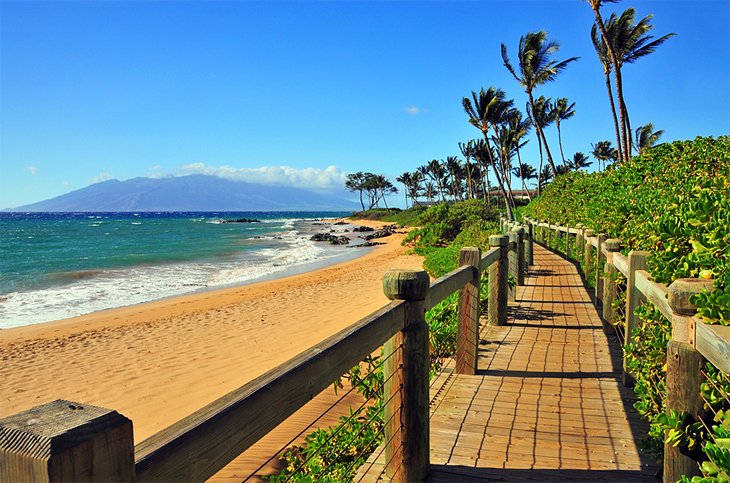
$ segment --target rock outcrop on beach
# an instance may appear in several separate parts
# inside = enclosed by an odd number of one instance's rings
[[[397,228],[397,225],[389,225],[382,227],[382,229],[375,231],[369,235],[362,237],[360,237],[366,240],[370,240],[378,238],[381,238],[389,236],[393,234]]]
[[[366,226],[358,226],[352,229],[353,232],[371,232],[375,230],[374,228]]]
[[[239,219],[226,220],[222,220],[221,223],[261,223],[261,220],[248,218],[237,218]]]
[[[331,244],[336,245],[348,245],[350,241],[347,236],[340,236],[334,235],[330,233],[317,233],[310,238],[311,241],[327,241]]]

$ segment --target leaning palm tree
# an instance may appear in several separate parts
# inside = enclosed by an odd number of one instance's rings
[[[538,86],[551,81],[571,63],[579,58],[573,57],[559,62],[551,58],[559,49],[559,45],[553,41],[547,41],[547,34],[544,30],[536,33],[532,32],[520,38],[518,50],[518,61],[519,75],[510,62],[505,44],[501,44],[501,51],[504,64],[508,70],[524,89],[528,96],[530,108],[534,110],[533,90]],[[540,126],[536,126],[539,140],[543,143],[549,163],[554,173],[556,173],[556,167],[549,149],[545,135]]]
[[[664,132],[663,130],[654,131],[654,127],[652,123],[649,123],[636,129],[635,134],[635,140],[639,155],[642,155],[646,149],[651,148],[658,140],[662,136]]]
[[[617,150],[612,147],[610,141],[600,141],[595,144],[591,145],[593,149],[592,149],[591,153],[596,160],[598,161],[599,165],[599,171],[605,168],[609,162],[613,162],[617,161]]]
[[[624,159],[623,152],[622,129],[619,124],[619,120],[616,109],[611,82],[611,77],[613,63],[610,58],[607,45],[599,35],[596,24],[594,24],[591,30],[591,38],[595,49],[603,68],[611,111],[614,124],[618,155],[619,159]],[[624,124],[622,110],[621,126]]]
[[[529,117],[533,125],[540,127],[540,131],[536,128],[536,134],[538,137],[538,144],[540,156],[540,162],[537,175],[541,178],[543,170],[543,155],[542,144],[540,141],[539,132],[543,132],[551,124],[555,121],[554,106],[551,100],[542,95],[534,101],[534,111],[529,102],[526,106]],[[538,194],[540,194],[542,184],[538,179]],[[550,170],[554,167],[547,166]],[[557,171],[552,171],[554,175]]]
[[[577,170],[589,167],[593,163],[588,160],[588,156],[581,152],[576,152],[573,156],[572,160],[570,161],[570,165],[573,170]]]
[[[568,104],[568,98],[558,98],[555,103],[555,114],[554,112],[556,126],[558,134],[560,152],[563,165],[567,165],[563,150],[560,125],[561,121],[567,120],[575,115],[575,103]]]
[[[486,91],[482,88],[479,93],[472,91],[472,98],[464,97],[461,104],[469,117],[469,122],[482,132],[486,146],[479,152],[485,156],[494,173],[501,193],[503,197],[508,218],[513,219],[513,213],[509,201],[509,197],[506,186],[506,182],[499,169],[491,148],[489,130],[503,123],[507,119],[507,115],[512,108],[513,100],[507,100],[504,91],[490,86]]]

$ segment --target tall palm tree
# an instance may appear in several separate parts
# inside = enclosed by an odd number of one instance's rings
[[[593,149],[592,149],[591,153],[595,159],[599,162],[599,171],[605,168],[608,162],[613,162],[617,161],[617,150],[612,147],[610,141],[600,141],[595,144],[591,145]]]
[[[461,186],[463,179],[463,168],[461,162],[457,156],[448,156],[445,161],[444,164],[449,174],[449,178],[451,181],[451,190],[453,193],[454,197],[461,199],[462,197]]]
[[[533,90],[538,86],[551,81],[572,62],[579,58],[573,57],[559,62],[551,58],[559,49],[559,44],[553,41],[547,41],[547,34],[544,30],[537,32],[531,32],[520,38],[518,50],[518,61],[519,75],[510,62],[505,44],[501,44],[501,52],[504,64],[507,69],[526,91],[530,106],[534,110]],[[536,125],[539,140],[543,143],[549,163],[554,173],[556,173],[556,167],[549,149],[546,138],[541,127]]]
[[[551,166],[544,166],[542,170],[538,174],[538,192],[541,192],[542,188],[552,179],[554,175],[550,167]]]
[[[567,164],[563,151],[560,122],[569,119],[575,115],[575,103],[568,104],[568,98],[558,98],[555,103],[555,121],[558,134],[561,157],[564,165]]]
[[[504,179],[499,170],[489,140],[489,129],[495,127],[504,122],[513,105],[513,100],[507,100],[504,91],[490,86],[486,91],[482,88],[479,93],[472,91],[472,98],[464,97],[461,104],[469,118],[469,122],[482,132],[486,146],[480,153],[487,156],[489,166],[491,166],[497,180],[498,185],[503,197],[508,218],[513,219],[513,212],[510,206],[508,194]]]
[[[428,163],[428,174],[433,180],[435,182],[442,201],[445,201],[444,192],[446,181],[447,173],[445,168],[442,162],[436,159],[434,159]]]
[[[663,130],[654,131],[654,127],[652,123],[649,123],[636,129],[635,134],[635,140],[639,155],[643,154],[645,150],[653,146],[663,134]]]
[[[588,156],[581,152],[576,152],[573,156],[572,160],[570,163],[572,169],[577,171],[577,170],[589,167],[593,163],[588,160]]]
[[[619,125],[619,120],[617,115],[611,82],[612,62],[609,55],[607,45],[599,35],[596,24],[594,24],[591,30],[591,38],[595,49],[603,67],[607,91],[613,119],[617,145],[617,150],[619,159],[624,159],[623,152],[623,144],[621,134],[624,130]],[[623,117],[620,125],[623,126]]]
[[[433,200],[437,195],[437,188],[434,182],[430,181],[424,184],[424,195],[427,199],[430,202],[434,201]]]
[[[607,22],[597,19],[592,31],[595,46],[597,37],[596,26],[601,32],[603,44],[600,49],[608,53],[607,59],[601,61],[609,60],[614,74],[621,126],[621,136],[623,144],[621,150],[623,155],[622,160],[628,160],[631,155],[632,143],[630,119],[623,94],[623,78],[621,70],[625,63],[632,63],[642,57],[654,52],[658,47],[675,34],[671,33],[656,39],[651,35],[646,35],[653,27],[650,22],[653,16],[649,15],[636,22],[636,11],[632,8],[628,8],[619,16],[612,13]],[[601,57],[599,47],[595,48]],[[600,0],[589,0],[593,3]],[[604,73],[606,68],[604,63]]]
[[[465,159],[466,188],[466,195],[468,199],[474,198],[473,181],[473,166],[470,160],[472,158],[473,144],[474,140],[471,140],[466,143],[459,142],[458,145],[461,152]]]

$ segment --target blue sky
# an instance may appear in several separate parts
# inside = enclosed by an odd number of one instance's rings
[[[587,3],[578,0],[443,2],[13,2],[0,1],[0,208],[18,206],[64,193],[103,179],[174,175],[202,172],[269,183],[290,184],[325,190],[339,188],[345,172],[372,171],[394,177],[429,161],[459,154],[457,143],[478,137],[479,132],[468,123],[460,99],[483,86],[501,87],[523,109],[527,97],[502,65],[499,43],[506,43],[513,58],[521,35],[543,29],[562,46],[557,58],[580,57],[552,84],[538,88],[537,95],[567,97],[576,103],[577,116],[561,124],[566,155],[590,151],[590,143],[614,137],[603,74],[589,38],[593,15]],[[655,34],[678,33],[654,54],[624,68],[625,97],[634,127],[650,122],[666,132],[661,141],[730,134],[730,1],[626,1],[605,7],[605,14],[634,6],[639,16],[654,14]],[[537,143],[532,133],[522,160],[538,165]],[[547,130],[552,152],[558,152],[556,131]]]

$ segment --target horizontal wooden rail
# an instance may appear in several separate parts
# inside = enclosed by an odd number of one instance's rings
[[[480,271],[484,271],[490,266],[494,263],[499,260],[500,256],[500,248],[492,248],[492,249],[483,254],[480,261],[479,266]]]
[[[710,362],[721,371],[726,374],[730,374],[730,326],[709,325],[701,321],[697,320],[695,326],[695,348]]]
[[[629,274],[629,268],[628,257],[616,251],[613,255],[613,263],[616,268],[621,272],[624,277],[628,278]]]
[[[405,314],[405,302],[395,301],[229,394],[217,400],[135,446],[136,473],[138,481],[204,481],[221,469],[232,460],[287,418],[344,373],[374,351],[404,326]]]
[[[453,293],[460,289],[473,278],[476,270],[471,266],[462,266],[433,281],[427,296],[425,306],[428,311]]]
[[[667,298],[668,290],[665,285],[654,282],[647,271],[643,270],[637,270],[635,276],[635,280],[636,288],[671,322],[673,313]]]
[[[598,248],[598,238],[595,236],[590,236],[592,237],[588,237],[588,241],[594,248]]]

